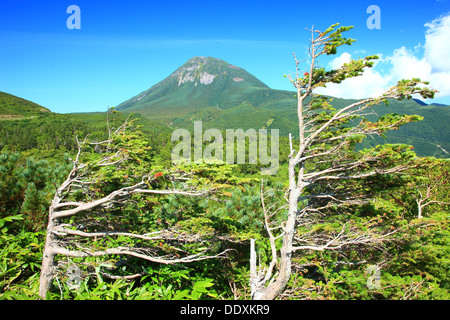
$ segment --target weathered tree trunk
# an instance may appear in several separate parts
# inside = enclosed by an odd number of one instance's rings
[[[421,219],[423,217],[422,212],[422,205],[421,200],[416,199],[416,202],[418,210],[418,219]]]
[[[271,283],[266,287],[258,287],[252,288],[254,291],[251,297],[255,300],[273,300],[284,291],[291,275],[292,245],[295,232],[295,228],[298,209],[298,200],[302,191],[297,187],[295,173],[295,160],[291,157],[289,167],[289,204],[288,217],[284,229],[283,244],[280,252],[279,273],[275,281]],[[300,171],[300,179],[302,173]]]
[[[49,291],[52,285],[54,273],[55,258],[55,254],[53,250],[52,245],[55,240],[55,235],[53,234],[53,230],[55,226],[54,221],[52,215],[52,207],[50,207],[49,214],[49,222],[48,222],[46,239],[44,248],[41,269],[40,280],[39,295],[42,299],[46,299],[47,292]]]
[[[70,184],[71,180],[77,171],[77,165],[74,164],[74,166],[67,178],[60,186],[57,190],[54,196],[51,204],[49,208],[47,231],[43,254],[43,257],[41,267],[39,295],[42,299],[46,299],[47,293],[51,288],[53,281],[54,276],[55,260],[55,254],[53,246],[55,244],[57,235],[54,232],[56,225],[57,217],[56,219],[54,215],[56,207],[60,204],[62,191]],[[79,153],[78,152],[77,158],[78,160]]]

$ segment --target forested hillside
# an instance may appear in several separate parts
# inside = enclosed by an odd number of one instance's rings
[[[184,266],[157,264],[118,256],[106,260],[94,257],[85,260],[79,281],[64,272],[72,265],[63,259],[56,287],[48,297],[54,299],[251,299],[248,284],[249,238],[264,239],[264,217],[261,207],[260,178],[265,178],[265,187],[282,201],[286,182],[286,171],[283,167],[275,177],[258,177],[258,170],[249,165],[193,166],[194,174],[221,186],[221,191],[215,195],[220,201],[197,198],[184,199],[178,196],[155,198],[138,211],[151,213],[134,220],[144,227],[150,222],[158,229],[162,226],[171,226],[203,235],[202,247],[214,245],[223,250],[230,249],[226,259],[215,259],[194,262]],[[435,200],[450,202],[448,191],[448,161],[417,159],[418,163],[433,162],[433,167],[411,169],[410,174],[399,181],[382,182],[383,188],[379,190],[373,202],[354,207],[345,214],[363,228],[374,225],[384,229],[399,228],[393,240],[384,245],[382,253],[370,247],[354,250],[323,253],[312,251],[294,260],[295,277],[290,281],[289,288],[280,299],[448,299],[448,244],[449,236],[447,207],[433,202],[423,208],[423,218],[419,219],[417,201],[423,196],[424,203]],[[62,183],[72,167],[69,157],[75,158],[76,152],[75,137],[68,134],[66,140],[61,135],[60,146],[48,144],[42,149],[27,148],[23,145],[14,152],[14,145],[4,145],[0,159],[0,173],[2,272],[1,299],[38,299],[39,276],[49,207],[56,187]],[[106,115],[96,115],[104,120],[102,127],[93,125],[72,116],[60,115],[65,121],[77,126],[79,135],[90,133],[99,141],[107,137]],[[155,172],[164,172],[160,179],[163,184],[167,163],[158,151],[145,156]],[[381,287],[368,288],[367,265],[380,266]],[[326,230],[331,233],[336,226],[336,220],[324,221],[307,232]],[[149,133],[139,138],[156,148],[167,138],[163,134],[159,140]],[[158,240],[154,247],[170,253],[174,244],[167,240]],[[42,132],[41,141],[54,139]],[[117,114],[117,125],[125,118]],[[121,181],[126,174],[118,171],[119,176]],[[143,276],[136,278],[130,276],[137,273]],[[107,180],[115,179],[110,173]],[[82,258],[71,258],[75,262]],[[58,129],[58,121],[53,128]],[[170,149],[165,156],[170,157]]]
[[[27,117],[50,113],[50,110],[37,104],[32,102],[1,91],[0,92],[0,120],[12,119],[13,118]]]
[[[116,257],[106,261],[95,257],[86,260],[80,281],[82,286],[77,289],[69,285],[73,279],[64,274],[64,269],[60,270],[59,284],[49,297],[53,299],[93,299],[250,299],[250,294],[247,282],[249,242],[250,237],[264,239],[264,221],[261,203],[259,170],[249,165],[220,165],[222,166],[192,168],[204,179],[210,179],[224,188],[218,195],[220,201],[201,199],[182,199],[176,196],[152,200],[143,212],[154,212],[142,220],[164,225],[176,225],[207,236],[202,245],[209,246],[220,239],[222,248],[232,248],[226,259],[208,260],[190,263],[187,267],[167,266]],[[448,271],[448,212],[445,206],[433,202],[424,208],[422,219],[418,220],[418,208],[416,201],[428,191],[427,187],[439,183],[431,191],[429,200],[450,201],[448,191],[448,161],[433,160],[434,166],[426,171],[415,169],[403,181],[386,183],[375,197],[375,202],[358,206],[346,214],[362,226],[376,225],[387,229],[395,227],[400,229],[394,240],[385,246],[381,255],[369,248],[348,252],[340,251],[323,254],[312,251],[295,261],[296,276],[292,279],[291,288],[280,298],[332,299],[447,299],[449,286]],[[75,133],[80,139],[89,133],[99,141],[107,137],[106,114],[97,114],[103,122],[90,121],[94,116],[52,115],[44,119],[18,120],[7,123],[25,133],[14,136],[17,142],[9,144],[4,140],[0,163],[0,173],[2,272],[1,299],[34,299],[38,298],[39,275],[49,206],[57,186],[62,183],[72,167],[69,157],[74,157],[77,151]],[[141,139],[154,147],[147,156],[154,167],[153,172],[159,172],[170,163],[170,148],[161,152],[170,137],[155,128],[153,132],[144,133]],[[266,188],[273,189],[274,195],[283,198],[281,191],[286,185],[285,158],[280,171],[276,177],[264,177]],[[382,287],[377,289],[369,289],[366,284],[368,280],[367,265],[380,263]],[[315,230],[332,230],[336,222],[324,220]],[[171,250],[171,242],[161,241],[154,244],[162,250]],[[144,274],[141,278],[126,280],[116,278],[137,273]],[[122,115],[116,115],[116,125],[125,119]],[[23,121],[29,121],[27,128],[19,124]],[[217,239],[209,238],[209,234],[220,235]],[[104,274],[107,270],[113,272],[114,277]],[[20,140],[25,135],[33,138]],[[57,141],[53,132],[59,132]],[[132,268],[127,265],[134,261]]]

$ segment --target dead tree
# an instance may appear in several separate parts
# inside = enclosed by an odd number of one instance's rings
[[[355,152],[353,146],[366,136],[381,135],[385,132],[408,122],[420,120],[419,116],[395,115],[387,115],[379,118],[377,122],[371,123],[364,116],[375,113],[372,108],[381,103],[387,104],[389,99],[408,99],[414,94],[419,94],[425,98],[433,97],[435,91],[425,87],[420,89],[419,84],[429,84],[418,79],[403,80],[380,96],[361,100],[337,109],[333,108],[330,99],[313,93],[314,88],[323,87],[328,83],[339,83],[345,79],[361,75],[365,68],[372,67],[375,56],[370,56],[363,59],[353,60],[337,69],[328,71],[316,65],[320,56],[335,54],[339,46],[350,45],[354,40],[342,37],[342,33],[353,27],[338,27],[336,23],[323,32],[311,30],[308,67],[301,71],[301,63],[294,55],[296,64],[296,77],[288,76],[297,91],[298,137],[298,144],[295,148],[291,137],[291,151],[289,157],[289,185],[286,196],[287,203],[282,216],[276,212],[280,209],[264,204],[265,195],[262,189],[263,208],[265,219],[265,226],[270,244],[272,257],[268,266],[258,265],[255,240],[251,240],[250,275],[251,298],[265,300],[274,299],[284,291],[291,275],[292,259],[293,253],[306,250],[339,250],[347,247],[372,244],[380,244],[390,239],[394,231],[363,233],[350,224],[343,223],[340,230],[326,234],[311,232],[303,235],[295,233],[297,226],[310,224],[338,207],[344,210],[352,205],[360,204],[370,196],[361,185],[373,183],[372,178],[399,172],[407,169],[412,155],[407,146],[401,145],[378,146],[370,150]],[[277,249],[276,241],[282,242],[281,249]]]
[[[178,264],[223,257],[227,250],[214,254],[207,249],[193,254],[181,248],[183,243],[203,242],[201,235],[178,230],[172,226],[167,226],[141,234],[127,230],[127,226],[118,226],[108,220],[115,216],[111,213],[115,210],[120,212],[120,207],[133,201],[133,197],[137,195],[145,196],[158,195],[163,196],[206,197],[214,191],[214,187],[206,185],[200,187],[190,183],[194,179],[190,173],[178,170],[155,174],[151,170],[146,174],[124,181],[121,187],[102,194],[101,190],[93,190],[92,185],[101,185],[102,175],[92,172],[108,167],[114,171],[125,168],[131,162],[140,163],[140,159],[133,159],[132,151],[126,148],[125,144],[134,139],[138,144],[138,152],[146,152],[136,137],[128,134],[131,125],[128,120],[114,132],[110,129],[108,116],[108,138],[100,142],[78,141],[78,153],[73,161],[73,167],[67,178],[57,189],[49,209],[47,232],[41,270],[39,296],[45,299],[54,279],[57,265],[57,256],[61,255],[70,258],[79,258],[109,256],[113,255],[134,257],[160,264]],[[101,249],[95,248],[96,240],[118,238],[140,241],[139,246],[132,246],[128,240],[123,245],[109,246]],[[162,252],[156,245],[162,241],[171,243],[172,252]],[[82,152],[90,149],[90,155],[95,154],[95,159],[82,163]],[[157,188],[157,180],[163,178],[167,187]],[[146,166],[138,164],[137,169],[145,170]],[[129,275],[123,278],[132,278],[139,275]],[[84,226],[79,226],[83,222]]]
[[[422,168],[423,173],[419,171],[421,174],[418,176],[414,176],[417,182],[408,184],[408,192],[412,193],[412,196],[417,206],[418,219],[423,218],[424,210],[430,205],[436,204],[442,206],[448,206],[450,203],[442,200],[446,198],[445,190],[450,180],[449,172],[445,162],[440,163],[439,161],[433,163],[433,160],[428,160]]]

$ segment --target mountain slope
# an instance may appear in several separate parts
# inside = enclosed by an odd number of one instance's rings
[[[168,77],[140,94],[119,105],[116,109],[137,112],[152,118],[173,118],[183,116],[190,112],[206,108],[226,109],[238,105],[245,92],[252,89],[269,89],[266,85],[245,70],[229,64],[222,60],[209,57],[194,57],[179,68]]]
[[[192,128],[195,120],[202,120],[203,128],[234,129],[241,128],[245,130],[251,128],[258,130],[262,128],[279,129],[281,135],[296,134],[298,129],[295,92],[272,89],[244,70],[219,59],[208,57],[194,57],[162,81],[118,106],[117,110],[125,112],[137,112],[148,118],[157,119],[176,128]],[[407,143],[413,145],[417,154],[423,156],[449,157],[450,148],[450,133],[448,129],[448,123],[450,119],[450,106],[430,105],[416,99],[403,101],[391,100],[388,106],[382,105],[376,106],[372,109],[380,116],[388,113],[407,114],[415,114],[423,116],[424,120],[417,123],[408,124],[395,131],[387,133],[387,138],[368,138],[362,146],[368,146],[384,143]],[[337,110],[358,100],[333,98],[332,104]],[[373,121],[369,115],[369,120]]]
[[[51,112],[50,110],[35,103],[13,95],[0,91],[0,119],[17,118],[28,116],[38,115]]]
[[[411,115],[415,114],[421,116],[425,119],[416,123],[410,123],[400,127],[399,130],[391,131],[386,134],[387,138],[376,137],[373,139],[367,139],[366,144],[372,146],[383,143],[406,143],[414,146],[416,154],[420,156],[432,156],[446,158],[450,157],[450,131],[447,126],[450,121],[450,106],[445,106],[420,104],[413,100],[399,101],[394,100],[387,106],[377,106],[374,110],[379,116],[389,113],[406,114]]]

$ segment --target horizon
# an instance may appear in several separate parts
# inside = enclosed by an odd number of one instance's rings
[[[109,107],[114,107],[160,82],[191,58],[197,56],[215,57],[244,69],[273,89],[282,90],[294,90],[288,80],[282,77],[296,69],[292,55],[294,51],[300,60],[305,59],[310,35],[306,28],[323,30],[333,23],[355,26],[346,36],[357,40],[353,45],[344,47],[334,56],[321,58],[321,66],[333,69],[350,60],[375,54],[380,56],[374,67],[367,70],[364,76],[346,80],[338,86],[331,85],[318,93],[345,98],[359,98],[376,95],[402,78],[418,77],[429,82],[431,86],[440,91],[433,100],[424,100],[428,104],[436,103],[450,105],[450,42],[443,40],[450,38],[450,0],[434,0],[428,3],[405,1],[347,1],[343,4],[323,0],[319,12],[316,5],[305,1],[294,5],[286,1],[271,2],[233,1],[207,3],[203,1],[160,3],[150,1],[62,1],[58,3],[26,0],[0,4],[0,71],[0,90],[38,104],[58,113],[103,112]],[[68,24],[72,14],[66,12],[71,4],[80,7],[80,29],[69,29]],[[380,10],[379,29],[370,29],[367,22],[373,14],[367,12],[370,5],[377,5]],[[294,9],[300,9],[295,16]]]

